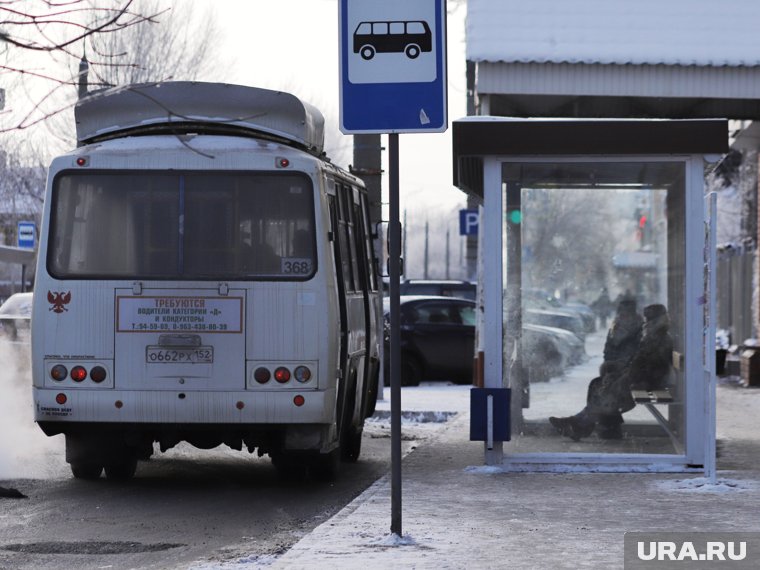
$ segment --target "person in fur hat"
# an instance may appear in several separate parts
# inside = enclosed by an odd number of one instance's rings
[[[660,304],[652,304],[644,309],[643,333],[637,349],[628,362],[621,360],[605,360],[600,369],[600,376],[590,382],[587,394],[587,405],[576,415],[562,418],[550,417],[550,422],[558,432],[576,441],[591,435],[596,427],[599,426],[599,437],[605,439],[622,439],[622,414],[636,407],[630,392],[632,388],[652,390],[664,387],[670,373],[673,344],[669,331],[669,322],[666,308]]]

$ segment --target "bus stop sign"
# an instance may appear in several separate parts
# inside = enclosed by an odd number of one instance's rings
[[[446,0],[340,0],[339,10],[340,58],[341,89],[340,128],[343,133],[387,133],[442,132],[447,129],[446,52]]]
[[[17,228],[17,245],[19,248],[34,249],[36,240],[36,224],[32,221],[19,221]]]

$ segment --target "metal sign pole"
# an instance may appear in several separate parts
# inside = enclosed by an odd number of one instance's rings
[[[391,488],[391,532],[402,536],[401,424],[400,331],[399,327],[400,309],[399,289],[400,273],[401,235],[399,199],[399,142],[397,133],[390,133],[389,139],[389,256],[390,318],[390,368],[391,390],[391,467],[392,471]]]
[[[398,134],[402,132],[443,132],[447,129],[446,0],[416,0],[412,2],[372,2],[365,0],[338,0],[340,50],[340,130],[345,134],[389,134],[389,214],[388,241],[390,292],[390,370],[391,388],[392,532],[401,536],[401,374],[399,324],[399,282],[401,271],[401,226],[399,218],[399,149]],[[406,30],[388,47],[386,35],[375,31],[386,29],[390,20]]]

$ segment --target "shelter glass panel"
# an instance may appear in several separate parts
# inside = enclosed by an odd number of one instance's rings
[[[504,381],[512,390],[512,442],[504,449],[510,453],[600,453],[683,454],[684,439],[684,308],[685,162],[678,161],[524,162],[503,163],[503,209]]]

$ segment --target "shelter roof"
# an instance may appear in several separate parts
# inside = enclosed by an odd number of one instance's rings
[[[701,66],[760,66],[760,44],[757,40],[757,29],[760,22],[760,2],[754,0],[573,0],[468,0],[467,27],[467,60],[481,62],[619,64]]]

